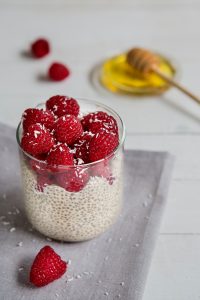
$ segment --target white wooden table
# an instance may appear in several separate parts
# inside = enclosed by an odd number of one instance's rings
[[[167,150],[174,154],[177,158],[169,197],[145,291],[144,300],[195,300],[200,299],[200,160],[200,108],[175,90],[170,90],[163,98],[156,97],[144,99],[131,99],[124,96],[114,96],[108,93],[101,93],[93,88],[89,80],[88,75],[93,65],[97,63],[106,56],[121,52],[135,45],[145,46],[170,55],[176,59],[181,67],[180,80],[198,94],[200,94],[199,83],[200,23],[200,0],[84,0],[48,0],[18,0],[0,0],[0,77],[1,81],[0,96],[0,121],[11,125],[16,126],[21,114],[24,108],[31,107],[52,95],[60,93],[99,100],[111,106],[119,112],[125,120],[127,128],[127,136],[126,147],[132,149]],[[37,80],[39,76],[44,73],[52,60],[59,60],[67,63],[72,71],[72,75],[67,81],[60,83],[51,83]],[[52,41],[53,49],[52,54],[44,59],[36,61],[25,57],[20,53],[38,36],[48,37]]]

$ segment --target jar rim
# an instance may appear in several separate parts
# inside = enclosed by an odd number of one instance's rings
[[[86,103],[95,105],[100,106],[107,111],[118,118],[121,125],[122,132],[120,140],[118,145],[110,154],[103,158],[102,159],[84,164],[78,165],[56,165],[57,168],[62,170],[66,169],[75,168],[85,168],[94,166],[103,162],[110,159],[111,157],[116,156],[119,151],[123,145],[125,140],[125,125],[122,119],[118,113],[113,109],[106,105],[101,103],[101,102],[91,100],[84,98],[74,98],[80,101],[84,102]],[[17,126],[16,133],[16,138],[18,145],[19,149],[28,157],[36,162],[41,163],[47,166],[47,162],[42,161],[36,158],[22,149],[20,142],[20,129],[22,124],[21,120]],[[37,107],[41,105],[43,105],[46,103],[41,103],[36,106]]]

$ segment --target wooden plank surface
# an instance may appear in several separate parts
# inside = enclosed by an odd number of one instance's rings
[[[154,253],[150,274],[151,274],[148,278],[144,296],[144,300],[199,300],[200,290],[199,280],[200,242],[200,236],[186,235],[160,235],[158,239],[157,246]]]
[[[200,206],[199,196],[200,192],[200,108],[175,90],[171,90],[162,97],[156,97],[140,99],[123,96],[115,96],[101,89],[95,89],[91,82],[90,74],[94,66],[107,56],[114,55],[135,45],[140,45],[158,50],[175,59],[178,66],[180,81],[193,90],[196,94],[200,94],[199,85],[200,22],[200,0],[108,0],[67,0],[42,0],[0,0],[0,36],[2,41],[0,51],[0,77],[1,81],[0,96],[0,121],[10,125],[16,126],[23,108],[32,106],[54,94],[61,93],[98,100],[111,106],[121,114],[125,121],[127,129],[126,148],[130,149],[161,150],[170,152],[176,156],[176,163],[168,201],[145,293],[144,300],[197,300],[200,296],[199,279],[200,261],[200,220],[199,216]],[[22,54],[34,38],[39,36],[48,37],[53,43],[53,50],[50,56],[40,61],[36,61],[26,57]],[[54,84],[37,79],[45,73],[50,63],[58,59],[67,63],[72,71],[72,75],[66,82]]]

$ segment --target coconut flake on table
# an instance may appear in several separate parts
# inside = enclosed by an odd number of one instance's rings
[[[142,205],[145,207],[149,206],[148,205],[147,201],[144,201]]]
[[[16,231],[16,229],[17,228],[13,227],[9,230],[12,234],[12,232]]]
[[[21,240],[20,242],[18,242],[16,246],[18,247],[22,247],[23,243]]]
[[[17,208],[15,208],[16,214],[20,214],[20,210]]]
[[[68,277],[66,282],[70,282],[74,280],[74,277],[70,277],[69,279]]]
[[[4,200],[8,197],[7,196],[5,192],[2,196],[2,197]]]
[[[68,265],[71,265],[71,261],[70,258],[67,262]]]
[[[11,224],[9,223],[11,222],[7,222],[5,221],[1,223],[6,226]]]
[[[83,274],[86,275],[90,275],[90,272],[86,271],[84,271]]]

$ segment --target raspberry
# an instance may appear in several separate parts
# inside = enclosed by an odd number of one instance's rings
[[[39,39],[35,41],[31,46],[31,51],[33,56],[37,58],[41,58],[45,56],[50,52],[50,48],[49,43],[46,39]]]
[[[111,185],[112,185],[115,178],[112,175],[111,170],[107,162],[103,161],[104,162],[100,162],[93,166],[92,165],[90,172],[91,170],[91,175],[94,176],[102,177],[106,179],[109,183]]]
[[[46,174],[47,170],[46,158],[46,154],[39,154],[41,155],[37,155],[34,157],[38,160],[33,159],[29,160],[31,161],[29,162],[32,169],[33,170],[38,174],[42,175]]]
[[[38,175],[37,178],[37,184],[36,188],[39,192],[43,192],[45,187],[54,183],[52,178],[51,178],[47,175]]]
[[[77,167],[76,169],[70,169],[64,173],[58,174],[57,175],[57,183],[62,187],[69,192],[78,192],[82,190],[85,186],[87,183],[89,179],[89,176],[86,170]]]
[[[54,144],[53,138],[52,137],[48,130],[44,127],[44,125],[39,124],[35,124],[30,126],[29,126],[28,130],[24,135],[22,138],[21,142],[21,146],[24,151],[34,156],[39,154],[46,153],[49,151]]]
[[[46,128],[50,129],[53,127],[54,121],[54,116],[52,112],[48,110],[46,111],[41,109],[33,108],[34,109],[31,108],[27,109],[26,109],[22,115],[22,122],[24,131],[27,131],[29,126],[34,124],[39,123],[43,125],[45,125]]]
[[[109,132],[103,129],[101,129],[97,134],[96,133],[92,139],[91,139],[89,147],[89,157],[90,161],[96,161],[104,158],[115,150],[118,145],[118,135],[111,132]]]
[[[60,142],[65,142],[69,145],[73,144],[82,134],[83,133],[83,129],[81,124],[80,122],[75,116],[71,115],[67,115],[60,117],[56,122],[54,128],[55,131],[54,131],[56,139]]]
[[[96,133],[103,129],[103,128],[109,131],[114,133],[118,133],[118,128],[116,120],[111,116],[104,112],[100,111],[97,112],[88,114],[89,115],[84,116],[81,122],[84,129],[85,130],[91,131],[92,133]]]
[[[74,99],[70,97],[58,95],[51,97],[50,99],[46,101],[46,105],[47,109],[52,111],[56,116],[60,117],[67,114],[73,115],[77,117],[79,113],[80,107],[77,101]]]
[[[60,63],[55,62],[55,63],[52,64],[49,69],[48,72],[50,79],[52,79],[54,81],[61,81],[68,77],[70,74],[70,72],[68,68],[64,65]]]
[[[39,287],[44,286],[59,278],[66,272],[67,268],[67,263],[61,259],[61,257],[49,246],[44,246],[39,252],[35,258],[31,267],[30,276],[30,282],[36,286]]]
[[[84,132],[80,137],[75,143],[73,146],[74,155],[77,160],[80,161],[80,158],[83,162],[84,163],[89,163],[89,143],[92,138],[93,134],[92,134],[88,132]]]
[[[58,144],[52,148],[49,153],[47,157],[47,164],[51,166],[51,170],[54,171],[59,170],[58,166],[65,165],[63,166],[73,165],[73,156],[70,152],[70,150],[67,145],[63,144]]]

